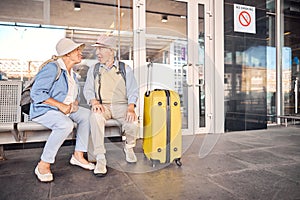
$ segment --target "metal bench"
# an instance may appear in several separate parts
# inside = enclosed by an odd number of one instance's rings
[[[22,81],[0,81],[0,134],[1,136],[0,141],[0,145],[4,143],[14,143],[19,142],[19,138],[17,133],[16,130],[16,124],[21,121],[21,109],[19,105],[21,95],[22,85]]]
[[[296,120],[300,120],[300,115],[282,115],[280,116],[276,116],[279,118],[284,119],[285,127],[287,127],[288,123],[288,119],[291,119],[293,122],[294,125]]]
[[[19,105],[21,95],[22,87],[22,81],[0,81],[0,159],[4,159],[4,157],[3,144],[16,143],[20,142],[16,128],[16,124],[21,121],[21,109]]]
[[[41,142],[46,141],[51,131],[51,130],[44,126],[38,123],[32,121],[28,121],[26,122],[21,122],[17,123],[17,131],[20,138],[20,142],[26,143],[27,142]],[[105,137],[113,137],[120,136],[122,135],[122,131],[121,124],[117,120],[112,119],[108,120],[105,126]],[[74,130],[67,139],[75,139],[76,133],[76,125],[74,122]]]
[[[37,142],[42,142],[46,141],[48,137],[51,132],[51,130],[38,123],[28,120],[28,116],[26,115],[23,116],[24,120],[21,121],[22,116],[21,111],[19,104],[21,96],[22,87],[23,87],[22,81],[0,81],[0,141],[0,159],[5,159],[3,145],[6,144],[22,143]],[[107,120],[105,127],[105,137],[113,137],[122,136],[122,130],[120,122],[111,118],[110,120]],[[76,135],[76,124],[74,124],[74,129],[67,139],[75,139]],[[89,106],[81,102],[82,106],[87,107]],[[81,91],[82,91],[84,83],[81,83]],[[81,98],[83,101],[83,97],[81,93]]]

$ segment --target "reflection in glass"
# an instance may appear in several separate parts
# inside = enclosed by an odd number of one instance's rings
[[[163,89],[172,89],[179,93],[181,102],[182,124],[182,128],[184,129],[188,128],[188,90],[187,83],[187,47],[187,3],[175,1],[158,1],[154,4],[147,0],[146,11],[146,55],[147,61],[153,62],[152,84]],[[167,18],[167,21],[162,21],[162,17]],[[159,79],[156,77],[163,77]]]
[[[300,7],[299,2],[286,0],[282,0],[284,7],[283,13],[284,19],[284,23],[281,25],[284,27],[283,34],[283,40],[284,38],[282,49],[282,84],[283,104],[284,108],[283,110],[283,114],[288,115],[299,115],[299,88],[300,84],[299,82],[300,76],[299,69],[300,47],[300,27],[299,29],[300,17],[299,12],[295,9]]]
[[[229,0],[225,0],[225,17],[224,21],[225,35],[225,47],[224,51],[225,59],[224,73],[225,105],[225,131],[237,131],[259,129],[263,129],[267,127],[267,110],[266,99],[267,93],[266,89],[267,83],[267,46],[270,45],[267,38],[270,36],[268,18],[266,4],[264,0],[249,2],[249,6],[254,6],[256,9],[256,33],[254,34],[233,31],[233,6]]]
[[[205,58],[205,41],[204,18],[204,5],[198,5],[198,33],[199,31],[198,38],[198,62],[197,66],[198,74],[198,84],[195,86],[198,86],[199,92],[198,90],[199,96],[199,127],[205,127],[205,112],[206,114],[205,107]]]

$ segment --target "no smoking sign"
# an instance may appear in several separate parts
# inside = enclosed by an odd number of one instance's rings
[[[256,31],[256,27],[255,12],[255,7],[247,6],[246,5],[234,4],[234,31],[237,32],[254,33],[255,35]]]

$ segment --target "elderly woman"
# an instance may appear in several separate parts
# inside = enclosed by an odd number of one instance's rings
[[[74,65],[80,63],[82,59],[82,50],[85,45],[83,44],[78,44],[67,38],[63,38],[56,45],[57,55],[54,59],[51,59],[45,63],[37,75],[31,91],[31,97],[33,101],[31,104],[30,113],[30,118],[34,121],[39,123],[51,129],[52,131],[44,147],[40,162],[38,164],[35,169],[35,173],[38,179],[42,182],[49,182],[53,180],[53,174],[51,173],[50,164],[54,163],[57,152],[65,140],[72,131],[73,129],[74,122],[77,123],[77,132],[75,150],[71,158],[70,162],[72,165],[76,165],[88,170],[93,170],[96,166],[93,164],[88,162],[84,157],[84,152],[87,152],[89,135],[90,131],[89,124],[89,115],[90,111],[88,109],[78,106],[79,98],[79,92],[78,81],[73,70]]]

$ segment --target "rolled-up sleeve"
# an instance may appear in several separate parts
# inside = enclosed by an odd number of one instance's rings
[[[127,92],[128,104],[135,104],[136,106],[137,102],[139,93],[138,88],[137,82],[135,78],[134,73],[131,67],[130,66],[126,66],[126,86]]]
[[[83,91],[84,96],[87,101],[87,104],[90,105],[90,100],[92,99],[96,99],[96,97],[94,89],[95,88],[94,83],[95,85],[94,80],[94,73],[93,73],[95,65],[90,67],[87,73],[87,76],[86,81],[84,86]]]
[[[41,103],[50,98],[50,91],[55,80],[58,68],[56,67],[54,63],[50,63],[48,64],[42,68],[36,76],[36,78],[31,90],[30,95],[34,103]]]

